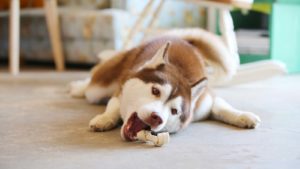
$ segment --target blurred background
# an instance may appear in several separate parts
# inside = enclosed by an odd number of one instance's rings
[[[149,0],[57,0],[60,35],[61,36],[63,57],[67,66],[78,66],[89,67],[99,62],[98,53],[106,50],[121,50],[126,42],[129,33],[143,13],[147,5],[149,5]],[[286,64],[289,72],[298,72],[300,69],[300,51],[299,47],[300,41],[300,1],[296,0],[255,0],[250,8],[245,9],[233,4],[234,0],[217,0],[213,2],[224,4],[231,4],[230,10],[233,21],[241,64],[262,60],[268,60],[273,59],[282,61]],[[148,35],[156,34],[162,30],[174,28],[195,27],[208,28],[215,33],[220,34],[218,18],[218,14],[208,16],[209,11],[207,5],[198,5],[188,0],[164,0],[162,7],[159,0],[153,0],[152,9],[151,7],[149,17],[156,14],[156,8],[161,8],[154,21],[144,16],[141,28],[136,31],[130,41],[131,47],[145,39]],[[44,0],[20,0],[20,57],[22,66],[30,65],[53,64],[53,54],[50,41],[45,17],[44,4]],[[7,65],[9,49],[9,16],[10,0],[0,0],[0,57],[2,65]],[[240,2],[252,2],[251,0],[235,0]],[[147,29],[150,21],[153,30]],[[212,4],[213,8],[217,4]],[[211,29],[211,25],[216,27]]]
[[[284,168],[299,168],[300,160],[300,112],[300,75],[300,0],[94,0],[0,0],[0,169],[59,169],[63,168],[82,169],[116,168],[131,169],[138,167],[155,169],[160,168],[184,169],[207,168]],[[263,121],[256,130],[244,130],[211,121],[191,124],[189,128],[176,136],[172,136],[170,144],[162,148],[151,148],[152,144],[126,143],[121,140],[119,128],[108,132],[93,133],[89,130],[88,123],[93,117],[105,111],[104,105],[91,105],[84,99],[72,98],[70,94],[70,82],[83,88],[79,93],[83,93],[87,80],[77,81],[91,77],[89,69],[103,59],[104,54],[111,55],[117,51],[128,49],[150,38],[174,28],[202,28],[220,36],[238,66],[237,72],[230,81],[212,86],[216,95],[225,99],[236,108],[257,114]],[[210,103],[212,99],[204,99],[204,107]],[[240,114],[242,120],[248,120],[244,114]],[[208,80],[211,72],[208,65]],[[95,90],[95,95],[101,91]]]

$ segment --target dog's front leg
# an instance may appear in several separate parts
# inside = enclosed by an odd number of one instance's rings
[[[219,97],[215,97],[217,98],[214,98],[214,102],[212,108],[212,117],[217,120],[233,125],[238,127],[245,128],[255,128],[260,122],[260,118],[256,115],[254,113],[238,110],[234,108],[226,102],[226,101]]]
[[[120,101],[118,97],[114,96],[109,101],[106,108],[105,112],[96,116],[90,121],[89,126],[92,130],[97,131],[106,131],[111,129],[115,127],[118,123],[120,119]]]

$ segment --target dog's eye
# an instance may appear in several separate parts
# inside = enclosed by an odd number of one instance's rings
[[[172,115],[177,115],[178,113],[177,109],[173,108],[171,110]]]
[[[160,95],[160,90],[155,87],[152,87],[152,94],[155,96],[159,97]]]

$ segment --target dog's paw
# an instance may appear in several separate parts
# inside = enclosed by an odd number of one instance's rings
[[[237,123],[235,124],[239,127],[244,128],[255,128],[259,125],[261,121],[259,117],[256,115],[250,112],[243,112],[242,114],[238,116]]]
[[[89,128],[94,131],[106,131],[112,129],[117,125],[118,121],[119,120],[114,120],[114,119],[104,114],[99,114],[101,115],[98,115],[91,120],[89,124]]]
[[[85,91],[90,81],[89,79],[85,79],[87,80],[82,80],[74,81],[69,84],[69,90],[70,94],[72,97],[83,98],[85,95]]]

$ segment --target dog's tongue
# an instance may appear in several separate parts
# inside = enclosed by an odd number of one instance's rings
[[[145,129],[150,130],[150,127],[146,124],[138,117],[136,111],[135,114],[134,112],[128,120],[126,125],[125,123],[125,125],[123,131],[123,133],[127,141],[132,141],[136,140],[136,136],[138,132]]]

